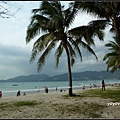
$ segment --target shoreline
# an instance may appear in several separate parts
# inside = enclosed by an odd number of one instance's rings
[[[17,95],[17,91],[20,90],[22,95],[25,91],[26,94],[37,93],[39,91],[40,93],[44,93],[45,91],[44,92],[44,87],[40,88],[42,87],[38,85],[37,87],[38,82],[36,85],[36,81],[33,85],[25,83],[24,85],[24,83],[20,83],[20,86],[11,88],[10,89],[6,88],[8,87],[7,85],[2,88],[4,89],[1,89],[3,94],[2,96],[4,97],[9,96],[15,96]],[[92,88],[94,88],[94,84],[98,85],[99,85],[100,88],[101,86],[101,85],[100,81],[94,82],[93,81],[91,82],[87,81],[89,82],[85,84],[83,83],[81,84],[75,81],[76,83],[72,85],[73,90],[76,89],[74,90],[79,89],[83,89],[84,84],[85,86],[85,88],[89,88],[90,86],[91,85],[92,85]],[[59,92],[62,88],[63,92],[64,90],[68,90],[69,86],[61,86],[65,84],[57,85],[50,85],[49,87],[49,85],[45,83],[49,90],[49,92],[56,91],[56,87],[55,86],[59,87],[58,88],[58,90]],[[110,85],[120,84],[120,82],[118,81],[114,82],[109,82],[105,84]],[[28,87],[29,85],[31,86],[29,87]],[[92,84],[90,83],[94,83]],[[110,83],[112,84],[109,84]]]
[[[14,96],[4,97],[0,99],[0,118],[18,119],[25,118],[33,119],[34,118],[41,118],[45,119],[58,118],[64,119],[65,118],[71,119],[80,118],[91,118],[89,114],[91,114],[92,115],[94,111],[94,114],[100,119],[99,114],[102,114],[102,118],[120,118],[119,109],[120,109],[120,105],[118,106],[107,106],[107,103],[110,103],[112,99],[107,99],[96,97],[73,97],[66,97],[64,96],[68,95],[68,90],[62,92],[56,91],[46,93],[42,93],[28,94],[25,96]],[[82,90],[84,89],[73,90],[73,94],[79,94],[86,91],[89,91],[91,88],[85,88],[87,89]],[[115,86],[106,86],[106,91],[110,89],[113,89],[117,87]],[[101,89],[101,87],[97,88],[92,88],[93,89]],[[103,108],[101,110],[101,106],[105,108]],[[92,117],[95,118],[95,117],[96,116]]]
[[[61,92],[59,91],[61,90],[54,91],[56,90],[48,91],[48,93],[45,93],[44,89],[43,92],[34,91],[33,93],[33,91],[26,94],[26,96],[38,95],[51,94],[65,94],[63,93],[68,94],[68,89],[67,88]],[[83,90],[81,86],[81,88],[74,88],[73,90],[73,94],[79,91],[80,92],[93,89],[102,89],[100,85],[100,87],[91,87],[93,88],[87,87]],[[16,97],[15,98],[17,97],[19,98],[20,97],[25,97],[23,94],[23,92],[20,96],[14,95],[6,96],[4,96],[0,99],[6,98]],[[113,86],[111,85],[107,85],[106,88],[108,89],[109,88],[113,88],[115,86],[120,85],[119,83],[115,84]]]
[[[43,89],[39,89],[27,90],[19,90],[21,91],[21,95],[23,95],[24,91],[26,94],[32,94],[41,93],[45,93],[44,88]],[[14,91],[15,92],[10,92],[6,93],[2,92],[4,94],[1,96],[5,97],[16,96],[17,94],[17,90],[16,92]],[[75,86],[71,89],[76,90],[82,90],[83,88],[82,84],[81,86],[79,85],[77,86]],[[67,87],[61,87],[59,88],[60,87],[57,88],[60,93],[61,88],[63,92],[64,90],[67,91],[68,91],[69,88]],[[120,85],[120,83],[113,83],[109,84],[106,84],[106,88],[108,86]],[[56,88],[51,88],[53,89],[49,88],[48,87],[50,93],[51,92],[56,92]],[[92,85],[92,89],[96,88],[100,88],[102,86],[100,85],[96,87],[93,86],[93,83]],[[90,85],[85,85],[85,88],[88,89],[90,88]]]

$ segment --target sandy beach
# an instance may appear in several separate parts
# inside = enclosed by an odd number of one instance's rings
[[[113,105],[108,106],[108,103],[113,102],[116,102],[110,99],[106,99],[98,97],[80,97],[81,93],[86,91],[88,90],[74,90],[73,93],[75,93],[79,96],[75,97],[66,97],[68,93],[68,91],[62,92],[57,91],[55,92],[47,93],[43,93],[29,94],[25,96],[20,96],[2,97],[0,100],[0,118],[4,119],[8,118],[11,119],[11,118],[15,119],[19,119],[28,118],[28,119],[41,118],[47,119],[58,118],[65,119],[65,118],[69,119],[88,118],[120,118],[120,105],[111,106]],[[106,89],[115,89],[115,87],[109,86],[107,86]],[[115,101],[118,102],[120,103],[120,101]],[[97,107],[98,105],[98,109]]]

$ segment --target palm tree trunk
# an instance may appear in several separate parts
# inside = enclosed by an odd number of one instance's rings
[[[117,17],[113,22],[114,30],[115,28],[116,38],[118,39],[119,43],[120,46],[120,33],[119,26],[120,28],[119,23],[119,21]]]
[[[117,38],[119,42],[119,47],[120,45],[120,34],[119,27],[117,27],[116,30],[116,38]]]
[[[72,96],[72,78],[71,67],[70,60],[70,56],[67,46],[65,44],[65,48],[67,56],[68,68],[68,74],[69,86],[69,96]]]

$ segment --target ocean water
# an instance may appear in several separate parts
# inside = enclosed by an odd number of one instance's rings
[[[60,89],[67,90],[68,90],[69,86],[69,82],[67,81],[55,82],[55,81],[53,82],[0,82],[0,92],[1,90],[3,94],[3,98],[5,96],[16,96],[18,90],[22,91],[21,92],[22,95],[25,91],[26,94],[35,93],[37,93],[39,91],[41,93],[45,92],[44,91],[44,87],[47,86],[49,90],[49,92],[56,91],[56,86],[60,92]],[[76,89],[82,89],[83,85],[86,85],[84,86],[89,87],[91,83],[92,84],[99,84],[101,87],[101,80],[91,80],[87,81],[83,80],[84,81],[74,81],[72,82],[73,86],[73,90]],[[120,80],[105,80],[106,85],[107,84],[111,84],[120,83]],[[12,86],[13,84],[17,84],[19,86]]]

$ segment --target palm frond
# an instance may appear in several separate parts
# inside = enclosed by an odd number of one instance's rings
[[[79,2],[79,9],[82,11],[86,11],[86,12],[94,15],[95,16],[104,18],[102,17],[106,15],[104,15],[105,13],[101,5],[101,2]]]
[[[107,47],[109,47],[109,49],[111,52],[106,54],[103,58],[103,61],[107,60],[106,61],[107,67],[107,71],[110,69],[111,72],[115,72],[113,71],[120,69],[120,52],[119,41],[117,37],[113,37],[114,39],[114,41],[110,41],[110,42],[104,45]]]
[[[103,40],[104,36],[104,32],[101,30],[104,28],[100,28],[102,27],[98,25],[97,27],[97,25],[95,26],[90,24],[90,25],[85,26],[84,24],[84,26],[80,26],[72,29],[67,32],[72,36],[70,37],[74,37],[73,38],[77,36],[78,38],[78,36],[84,38],[86,42],[90,45],[93,44],[91,45],[95,45],[94,42],[93,37],[97,36],[100,40]]]
[[[56,68],[58,68],[59,61],[59,57],[60,58],[62,54],[64,49],[63,48],[62,42],[61,42],[56,50],[55,54],[56,58]]]
[[[75,39],[79,37],[80,38],[84,38],[87,43],[92,44],[94,45],[94,41],[93,41],[92,37],[94,33],[91,31],[92,32],[87,32],[91,29],[87,26],[81,26],[74,28],[68,31],[69,35],[74,38],[75,38]],[[88,31],[88,29],[89,29],[89,30]]]
[[[115,52],[111,52],[113,53],[108,53],[103,57],[103,61],[105,61],[107,59],[111,58],[113,56],[114,57],[119,55]]]
[[[76,15],[77,15],[78,11],[78,9],[77,9],[79,4],[76,2],[75,2],[71,5],[73,6],[71,6],[64,11],[65,18],[66,22],[65,20],[65,26],[68,28],[71,24],[71,22],[72,24],[74,20]]]
[[[106,65],[107,63],[107,70],[108,72],[110,68],[110,72],[114,72],[116,70],[120,67],[120,61],[116,58],[118,57],[111,57],[107,60]],[[118,63],[119,63],[119,64],[118,65]]]
[[[38,65],[38,70],[37,68],[38,72],[41,70],[45,63],[45,60],[49,54],[50,54],[52,50],[55,46],[56,45],[56,41],[53,40],[48,46],[42,54],[38,60],[37,67]]]
[[[104,30],[105,28],[105,26],[106,28],[109,22],[108,20],[92,20],[94,21],[90,21],[88,24],[88,25],[93,26],[100,29],[100,30]]]
[[[36,36],[40,34],[40,28],[38,23],[34,23],[30,29],[29,26],[27,30],[26,43],[30,42],[30,40],[34,38]]]
[[[71,61],[71,65],[72,67],[75,63],[75,60],[72,56]]]
[[[93,50],[89,45],[82,41],[77,45],[81,46],[91,53],[95,56],[96,60],[98,60],[97,56]]]
[[[79,47],[78,46],[78,42],[76,42],[81,40],[82,39],[76,40],[75,41],[70,37],[69,36],[69,40],[74,48],[74,49],[78,54],[80,56],[81,62],[82,60],[82,55]]]
[[[46,45],[44,41],[45,41],[45,38],[50,34],[46,34],[44,35],[43,35],[36,40],[33,46],[32,52],[30,60],[30,64],[33,60],[35,60],[36,55],[43,51],[45,49]]]
[[[36,14],[41,11],[41,8],[37,8],[39,9],[32,9],[31,13],[34,14]]]
[[[46,1],[42,1],[40,8],[41,8],[40,11],[41,15],[47,15],[45,16],[51,17],[55,14],[56,14],[54,9],[50,2]]]
[[[76,53],[74,49],[73,50],[73,46],[70,46],[72,45],[68,42],[67,41],[67,46],[71,57],[77,58],[76,57]]]

